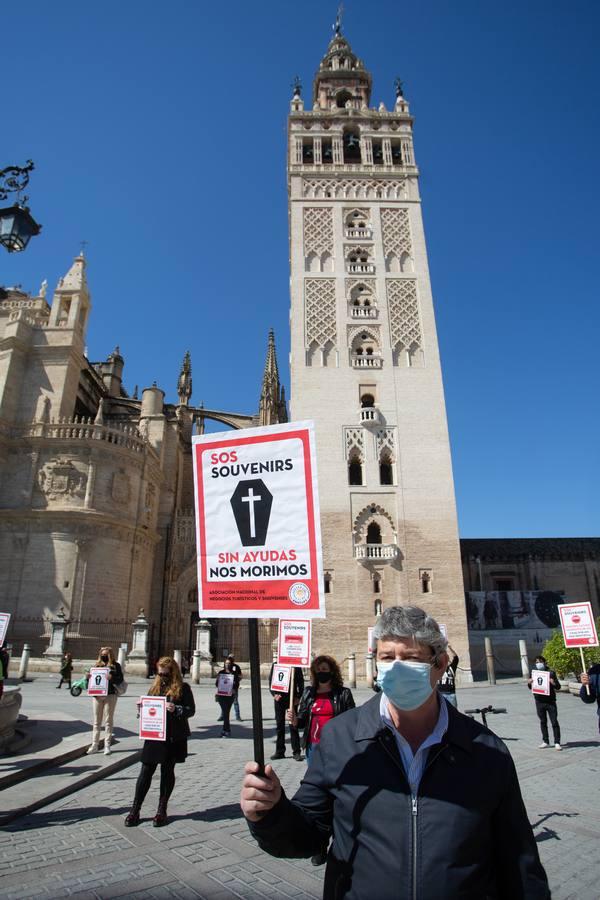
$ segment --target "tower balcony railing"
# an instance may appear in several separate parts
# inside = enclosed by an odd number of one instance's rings
[[[350,306],[350,317],[357,319],[373,319],[378,317],[378,310],[377,306],[361,307]]]
[[[348,263],[347,270],[349,274],[375,274],[375,265],[371,263]]]
[[[382,357],[373,355],[365,355],[351,354],[351,364],[353,368],[362,369],[375,369],[382,368],[383,364],[383,360]]]
[[[373,234],[371,228],[346,228],[345,233],[346,238],[355,239],[372,240]]]
[[[381,418],[380,413],[377,407],[362,407],[360,410],[360,420],[362,424],[371,425],[379,423]]]
[[[377,561],[381,562],[385,561],[390,562],[396,559],[398,555],[398,546],[394,544],[368,544],[359,544],[354,547],[354,556],[356,560],[367,561]]]

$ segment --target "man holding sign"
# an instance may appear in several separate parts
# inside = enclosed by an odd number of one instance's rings
[[[556,690],[560,690],[560,683],[555,672],[548,667],[545,658],[540,655],[535,658],[535,667],[528,681],[528,686],[534,696],[537,715],[540,721],[542,741],[538,749],[545,749],[549,747],[549,736],[547,718],[549,718],[552,725],[555,750],[562,750],[560,727],[557,716]]]
[[[274,700],[274,708],[276,724],[276,748],[271,760],[281,759],[285,757],[285,736],[286,714],[291,705],[296,709],[304,689],[304,679],[302,669],[298,667],[294,667],[273,663],[269,678],[270,690]],[[302,758],[298,728],[290,724],[290,740],[293,756],[296,761],[301,761]],[[290,684],[293,673],[293,688],[290,692]],[[290,705],[290,693],[292,694],[292,702]]]

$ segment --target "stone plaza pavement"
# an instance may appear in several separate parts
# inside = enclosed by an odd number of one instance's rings
[[[284,898],[303,900],[321,897],[324,868],[313,868],[309,860],[291,861],[274,859],[262,853],[251,838],[239,811],[238,799],[244,761],[252,757],[249,689],[240,693],[244,723],[233,723],[233,738],[220,739],[212,688],[208,685],[193,688],[198,706],[187,763],[177,767],[177,782],[170,806],[171,824],[159,830],[151,826],[158,795],[158,772],[143,810],[143,825],[127,830],[122,823],[133,795],[137,764],[6,826],[0,834],[0,898],[118,898],[209,898],[213,900]],[[555,900],[597,900],[600,896],[600,866],[598,818],[600,751],[595,707],[585,705],[576,697],[564,694],[559,697],[559,715],[565,746],[564,752],[536,749],[541,737],[532,699],[523,683],[511,682],[492,687],[478,686],[459,691],[459,704],[462,709],[489,704],[508,707],[508,715],[490,717],[489,726],[506,741],[517,765],[524,797]],[[38,705],[70,702],[45,681],[37,679],[24,687],[24,712],[32,702]],[[294,793],[305,765],[288,758],[275,764],[287,792]],[[266,752],[270,756],[274,726],[271,697],[264,691]],[[145,691],[143,682],[131,686],[120,714],[130,722],[137,692]],[[359,704],[371,695],[365,689],[354,692]]]

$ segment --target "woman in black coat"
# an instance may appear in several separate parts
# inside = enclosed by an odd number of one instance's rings
[[[302,745],[306,752],[307,763],[309,762],[312,748],[319,742],[322,728],[331,719],[356,706],[351,691],[343,686],[342,676],[339,666],[333,657],[322,655],[315,658],[310,666],[311,685],[304,690],[296,711],[288,711],[288,719],[294,727],[304,728]]]
[[[141,758],[142,767],[138,777],[133,805],[125,820],[125,825],[129,827],[138,825],[140,820],[140,809],[149,789],[154,772],[160,763],[161,768],[159,805],[152,824],[158,828],[167,824],[167,804],[175,784],[175,764],[185,762],[187,755],[187,739],[190,734],[188,719],[195,714],[195,705],[191,687],[183,681],[180,669],[176,661],[169,657],[161,657],[157,664],[157,675],[147,695],[166,697],[167,720],[166,741],[145,741]]]

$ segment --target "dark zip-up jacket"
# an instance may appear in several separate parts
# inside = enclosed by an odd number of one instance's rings
[[[312,685],[304,689],[297,710],[297,725],[298,729],[304,729],[302,744],[303,748],[307,747],[311,724],[312,714],[312,707],[317,695],[316,688]],[[350,709],[356,708],[353,696],[350,689],[344,687],[332,689],[331,696],[334,718]]]
[[[364,705],[329,722],[298,791],[292,800],[283,795],[276,807],[257,823],[247,823],[262,849],[277,857],[303,858],[315,855],[330,835],[334,837],[328,856],[323,897],[327,900],[399,900],[549,900],[550,892],[521,795],[514,764],[506,746],[486,728],[448,705],[449,726],[441,743],[431,747],[416,797],[412,797],[394,736],[381,722],[379,695]]]
[[[594,664],[588,671],[588,675],[590,680],[588,693],[585,685],[581,685],[580,692],[580,697],[584,703],[590,703],[597,702],[597,708],[598,716],[600,716],[600,664]]]

